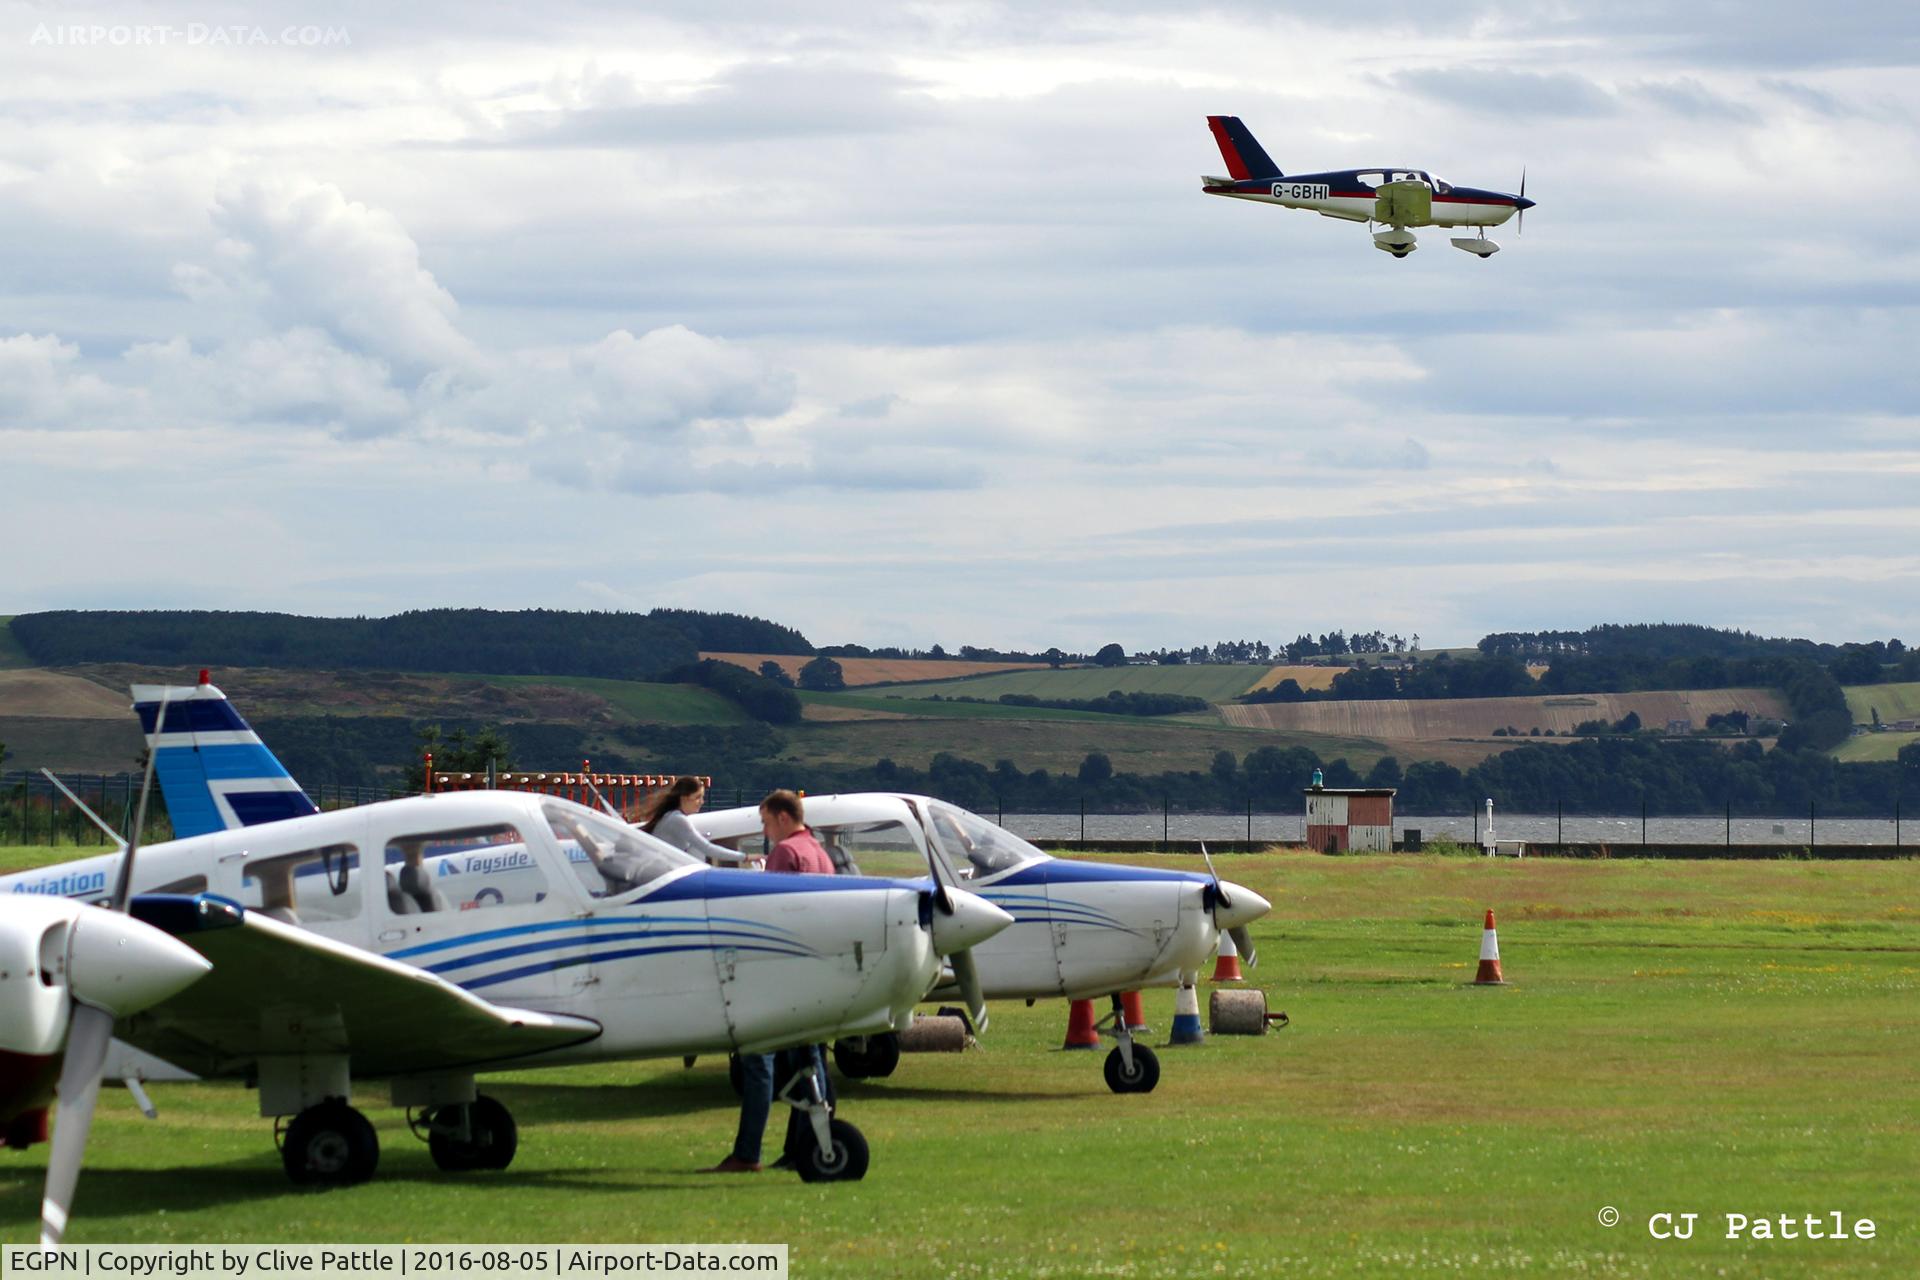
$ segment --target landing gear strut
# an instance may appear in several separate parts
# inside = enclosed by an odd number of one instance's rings
[[[859,1130],[850,1123],[831,1116],[831,1108],[821,1091],[819,1076],[814,1065],[810,1063],[796,1072],[775,1097],[807,1116],[813,1142],[798,1141],[786,1150],[802,1180],[807,1182],[858,1181],[864,1177],[869,1163],[868,1145]]]
[[[297,1184],[316,1187],[346,1186],[368,1181],[378,1164],[379,1145],[376,1133],[364,1115],[339,1098],[330,1098],[299,1112],[285,1130],[281,1144],[282,1161],[288,1177]]]
[[[1128,1027],[1121,994],[1115,993],[1111,996],[1112,1012],[1096,1026],[1102,1034],[1110,1034],[1117,1040],[1117,1047],[1110,1052],[1104,1064],[1105,1080],[1114,1093],[1150,1093],[1157,1084],[1160,1072],[1157,1056],[1147,1046],[1135,1043]]]

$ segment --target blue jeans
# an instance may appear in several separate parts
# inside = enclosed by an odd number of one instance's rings
[[[773,1091],[773,1056],[766,1054],[740,1054],[739,1059],[742,1069],[742,1098],[737,1134],[732,1154],[735,1159],[749,1163],[760,1163],[762,1142],[770,1110]]]

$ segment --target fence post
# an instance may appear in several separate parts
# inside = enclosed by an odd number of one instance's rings
[[[1557,798],[1556,803],[1556,844],[1564,845],[1564,834],[1563,801]]]
[[[1250,793],[1246,802],[1246,821],[1247,839],[1251,852],[1251,847],[1253,839],[1252,832],[1252,802]]]
[[[1164,852],[1170,843],[1170,798],[1163,793],[1163,832],[1162,851]]]
[[[1731,847],[1731,800],[1729,799],[1726,805],[1726,846],[1730,851]]]
[[[1809,807],[1809,853],[1815,848],[1816,802],[1810,800]]]
[[[1079,842],[1083,847],[1086,843],[1086,800],[1083,792],[1080,798],[1080,819]]]
[[[1643,793],[1642,798],[1642,841],[1643,853],[1647,846],[1647,818],[1648,808],[1646,799]]]

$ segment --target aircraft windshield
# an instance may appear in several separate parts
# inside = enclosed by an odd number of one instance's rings
[[[985,877],[1007,870],[1022,863],[1047,856],[1036,847],[969,811],[944,802],[934,801],[929,806],[931,825],[940,845],[963,878]]]
[[[555,837],[591,894],[599,896],[624,893],[639,888],[676,869],[705,864],[653,837],[572,802],[552,800],[541,806]]]

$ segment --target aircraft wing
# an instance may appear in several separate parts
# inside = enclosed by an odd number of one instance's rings
[[[1374,220],[1396,226],[1423,225],[1431,222],[1432,189],[1423,182],[1407,180],[1380,184],[1376,189],[1376,210]]]
[[[470,1069],[481,1064],[523,1057],[596,1039],[603,1028],[591,1019],[494,1005],[433,974],[286,924],[214,896],[145,895],[132,900],[131,914],[183,940],[213,964],[212,973],[179,995],[117,1025],[117,1034],[124,1042],[205,1077],[247,1073],[260,1056],[349,1053],[355,1077],[376,1077],[425,1071]]]

